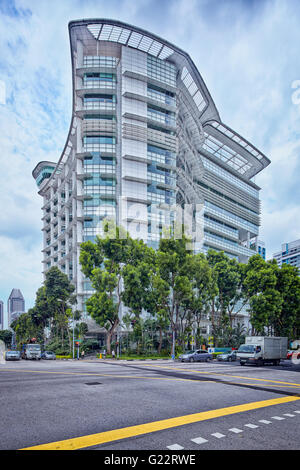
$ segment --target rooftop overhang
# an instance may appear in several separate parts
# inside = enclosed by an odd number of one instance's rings
[[[214,155],[221,159],[222,162],[237,174],[247,180],[249,180],[272,162],[261,152],[244,138],[224,124],[215,120],[211,120],[203,125],[204,132],[213,137],[212,144],[216,149]]]
[[[69,32],[72,68],[73,92],[73,112],[66,144],[54,171],[43,189],[47,188],[56,176],[58,170],[63,162],[67,159],[72,147],[72,136],[75,131],[75,78],[76,72],[75,55],[77,51],[77,40],[81,41],[86,49],[95,50],[100,43],[107,45],[130,47],[151,55],[162,60],[167,60],[175,64],[179,71],[178,78],[184,86],[194,105],[193,113],[202,125],[208,127],[211,135],[218,136],[246,160],[250,166],[245,165],[242,171],[238,173],[248,180],[268,165],[271,161],[243,138],[222,123],[218,111],[210,94],[196,66],[188,54],[181,49],[167,41],[149,32],[126,23],[110,19],[83,19],[69,22]],[[40,170],[39,166],[46,162],[40,162],[33,171],[33,177]]]
[[[57,163],[48,161],[42,161],[38,163],[32,172],[34,179],[36,179],[44,168],[50,166],[56,167]]]
[[[176,65],[180,72],[180,77],[195,103],[202,121],[209,119],[215,119],[220,120],[219,114],[211,96],[199,72],[191,58],[186,52],[162,38],[147,31],[132,25],[111,19],[89,19],[85,20],[77,20],[69,22],[69,28],[71,43],[71,48],[76,51],[77,46],[76,39],[80,40],[85,48],[92,47],[100,41],[108,45],[112,43],[136,49],[140,51],[162,60],[167,60]]]

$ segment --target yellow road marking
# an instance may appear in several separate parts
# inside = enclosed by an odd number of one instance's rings
[[[292,386],[300,387],[299,383],[286,382],[275,380],[264,378],[266,379],[244,376],[240,376],[216,372],[206,371],[200,371],[193,369],[187,369],[179,368],[154,365],[150,367],[155,367],[170,370],[174,370],[193,373],[210,375],[214,375],[226,377],[236,378],[249,380],[269,382],[279,384],[294,385]],[[146,364],[142,366],[146,367]]]
[[[0,370],[0,372],[12,371],[33,373],[44,374],[57,374],[64,375],[87,376],[110,377],[117,378],[140,379],[156,380],[179,381],[187,381],[197,383],[201,383],[191,379],[179,378],[154,377],[136,376],[109,374],[88,373],[64,372],[45,371],[31,370],[6,369],[4,370]],[[215,382],[211,380],[204,380],[200,382],[205,383],[209,382],[210,383]]]
[[[192,373],[210,375],[215,375],[223,377],[234,378],[253,381],[259,381],[289,386],[300,387],[300,383],[287,382],[269,379],[265,378],[266,379],[260,378],[234,375],[217,372],[205,371],[200,371],[193,369],[188,369],[178,368],[170,366],[156,365],[149,364],[149,366],[159,368],[166,370],[173,371],[173,370]],[[124,378],[150,378],[148,377],[139,377],[123,375],[107,374],[90,373],[72,372],[49,371],[16,369],[0,369],[0,372],[7,371],[30,372],[49,374],[75,375],[90,376],[94,376]],[[166,380],[176,380],[189,381],[196,382],[192,379],[176,378],[172,379],[168,378],[153,378],[151,379]],[[147,370],[148,364],[141,364],[141,366]],[[212,382],[214,381],[208,380],[204,382]],[[253,384],[244,384],[247,385],[255,385]]]
[[[25,448],[20,450],[74,450],[98,445],[150,433],[198,422],[233,414],[280,404],[292,402],[300,399],[299,397],[292,396],[250,403],[192,414],[143,424],[103,432],[64,440]]]

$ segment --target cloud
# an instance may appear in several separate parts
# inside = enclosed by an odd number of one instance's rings
[[[262,236],[266,243],[268,256],[280,248],[281,243],[299,238],[299,150],[300,106],[292,103],[292,82],[300,78],[300,63],[299,52],[300,32],[298,24],[300,5],[297,1],[271,0],[222,0],[139,0],[135,2],[131,0],[66,0],[62,1],[3,0],[0,4],[0,80],[5,86],[5,104],[0,100],[0,233],[1,246],[0,259],[0,299],[5,301],[12,287],[21,288],[28,307],[32,305],[36,291],[41,282],[41,200],[31,174],[33,168],[41,160],[57,161],[64,146],[70,123],[72,101],[71,65],[67,25],[69,21],[82,18],[111,18],[137,25],[158,35],[188,52],[199,70],[215,102],[223,121],[253,143],[272,160],[272,164],[255,179],[262,188]]]

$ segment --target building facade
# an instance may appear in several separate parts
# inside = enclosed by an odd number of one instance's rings
[[[277,252],[273,254],[273,258],[277,261],[277,263],[280,267],[284,264],[288,264],[297,267],[300,271],[300,239],[287,243],[283,243],[281,247],[281,251]]]
[[[0,330],[3,330],[4,328],[4,306],[3,301],[0,300]]]
[[[25,301],[20,289],[13,288],[11,292],[10,297],[9,295],[7,306],[8,325],[9,327],[12,322],[12,321],[16,319],[20,314],[25,312]]]
[[[255,241],[251,243],[250,248],[254,250],[257,253],[265,260],[266,260],[266,251],[265,242],[264,242],[260,240],[256,239],[257,240],[253,240]]]
[[[43,203],[43,273],[56,264],[75,284],[78,301],[77,308],[84,311],[85,300],[92,294],[91,286],[81,272],[79,262],[79,246],[83,241],[94,240],[97,234],[101,234],[103,218],[110,216],[127,229],[132,237],[142,239],[156,249],[164,226],[172,226],[178,220],[181,207],[187,207],[194,233],[200,234],[193,244],[194,250],[206,252],[210,247],[244,263],[255,252],[251,246],[258,236],[260,221],[259,187],[252,181],[253,177],[271,163],[259,150],[223,123],[213,100],[199,72],[187,53],[164,40],[142,29],[117,21],[97,19],[74,21],[69,23],[73,87],[73,109],[70,129],[64,149],[58,162],[40,162],[33,171]]]

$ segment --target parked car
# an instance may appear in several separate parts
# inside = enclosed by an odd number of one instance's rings
[[[5,355],[5,360],[9,361],[10,360],[20,360],[21,358],[21,356],[20,351],[14,350],[10,350],[12,351],[7,351]]]
[[[55,353],[54,353],[50,351],[44,351],[41,356],[42,359],[49,360],[56,360],[56,356]]]
[[[195,351],[189,351],[180,355],[178,359],[182,362],[192,362],[209,361],[213,359],[213,355],[209,353],[205,350],[197,350]]]
[[[219,354],[217,356],[217,360],[220,361],[225,361],[229,362],[236,361],[237,359],[236,352],[235,350],[230,352]]]
[[[295,358],[300,359],[300,350],[288,350],[286,358],[288,359],[292,359],[293,354],[295,354],[294,358],[295,357],[297,357]]]

